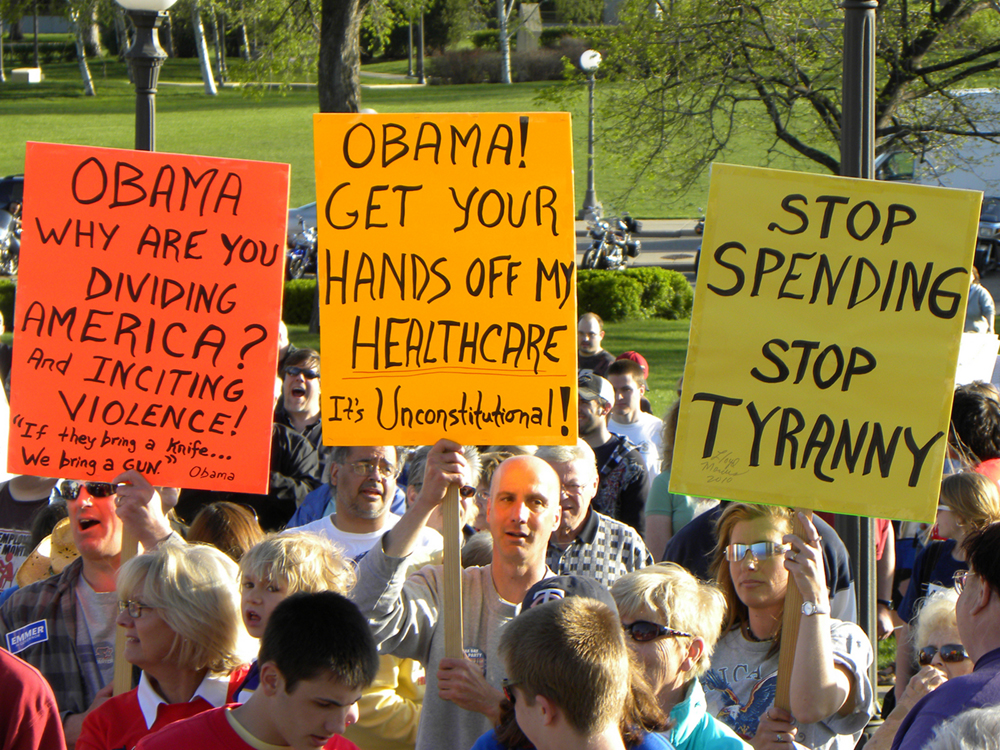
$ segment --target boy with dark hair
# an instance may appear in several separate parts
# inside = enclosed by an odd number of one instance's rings
[[[523,612],[506,626],[500,641],[500,655],[509,677],[504,681],[505,694],[514,707],[519,727],[538,750],[556,750],[585,747],[595,750],[625,750],[620,728],[629,690],[629,660],[622,627],[617,613],[605,603],[578,596],[549,602]]]
[[[260,686],[244,705],[222,707],[176,723],[143,738],[136,747],[143,750],[251,750],[267,745],[285,746],[300,750],[324,747],[330,750],[356,750],[356,746],[339,735],[358,718],[356,704],[364,688],[372,682],[378,669],[378,653],[367,621],[349,599],[331,592],[293,595],[279,604],[271,615],[260,644]]]

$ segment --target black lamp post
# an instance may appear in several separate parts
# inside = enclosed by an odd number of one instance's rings
[[[579,61],[579,67],[588,75],[588,100],[589,108],[588,131],[588,163],[587,186],[581,209],[577,217],[580,220],[585,220],[591,215],[598,215],[602,207],[596,196],[594,174],[594,140],[595,118],[594,104],[595,74],[601,63],[601,56],[599,52],[592,50],[588,50],[581,54]]]
[[[875,32],[877,0],[843,0],[844,17],[844,36],[841,138],[841,176],[874,179],[875,49]],[[852,560],[859,601],[858,623],[868,634],[873,644],[877,643],[875,546],[873,520],[865,517],[838,516],[835,527],[848,549]],[[869,669],[871,681],[875,684],[877,659]]]
[[[177,0],[117,0],[126,10],[135,27],[135,38],[125,57],[130,61],[136,90],[135,150],[155,151],[155,98],[160,67],[167,56],[159,43],[157,30],[167,16],[166,12]]]

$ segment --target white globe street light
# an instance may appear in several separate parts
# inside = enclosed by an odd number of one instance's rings
[[[594,143],[595,115],[594,106],[595,74],[602,61],[601,54],[594,50],[587,50],[581,54],[578,64],[588,77],[589,109],[588,134],[588,163],[587,186],[581,209],[577,218],[583,221],[592,215],[597,217],[603,208],[596,198],[594,174]]]
[[[118,0],[119,4],[126,9],[135,27],[136,33],[132,45],[125,55],[131,64],[136,91],[135,150],[155,151],[155,98],[160,67],[167,56],[159,43],[157,30],[167,16],[166,12],[177,0]]]

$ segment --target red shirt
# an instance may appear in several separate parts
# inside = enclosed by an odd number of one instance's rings
[[[235,708],[236,704],[225,707],[206,711],[192,718],[174,723],[157,733],[148,735],[141,740],[136,750],[176,750],[181,747],[185,750],[255,750],[252,746],[247,744],[230,725],[226,715],[227,709]],[[355,744],[339,735],[335,735],[324,747],[328,750],[359,750]]]
[[[140,739],[171,724],[228,703],[235,688],[242,680],[249,666],[243,665],[235,670],[228,678],[206,678],[190,702],[167,704],[154,695],[152,703],[148,697],[152,691],[147,681],[139,687],[110,699],[86,716],[75,750],[132,750]],[[145,695],[146,713],[140,700],[140,690]],[[149,725],[147,716],[155,714],[155,720]]]

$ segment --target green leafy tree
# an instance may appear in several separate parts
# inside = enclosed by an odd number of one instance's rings
[[[691,185],[726,150],[737,133],[757,131],[772,141],[761,161],[766,164],[777,153],[839,173],[843,36],[843,12],[837,0],[657,0],[652,9],[648,0],[624,0],[619,7],[620,25],[601,41],[606,63],[601,69],[615,84],[605,86],[600,119],[605,150],[615,151],[631,165],[633,181],[659,177],[680,190]],[[876,134],[879,149],[908,150],[918,154],[957,134],[1000,138],[999,118],[971,112],[968,97],[956,97],[953,91],[1000,67],[1000,16],[987,0],[882,0],[877,13]]]

